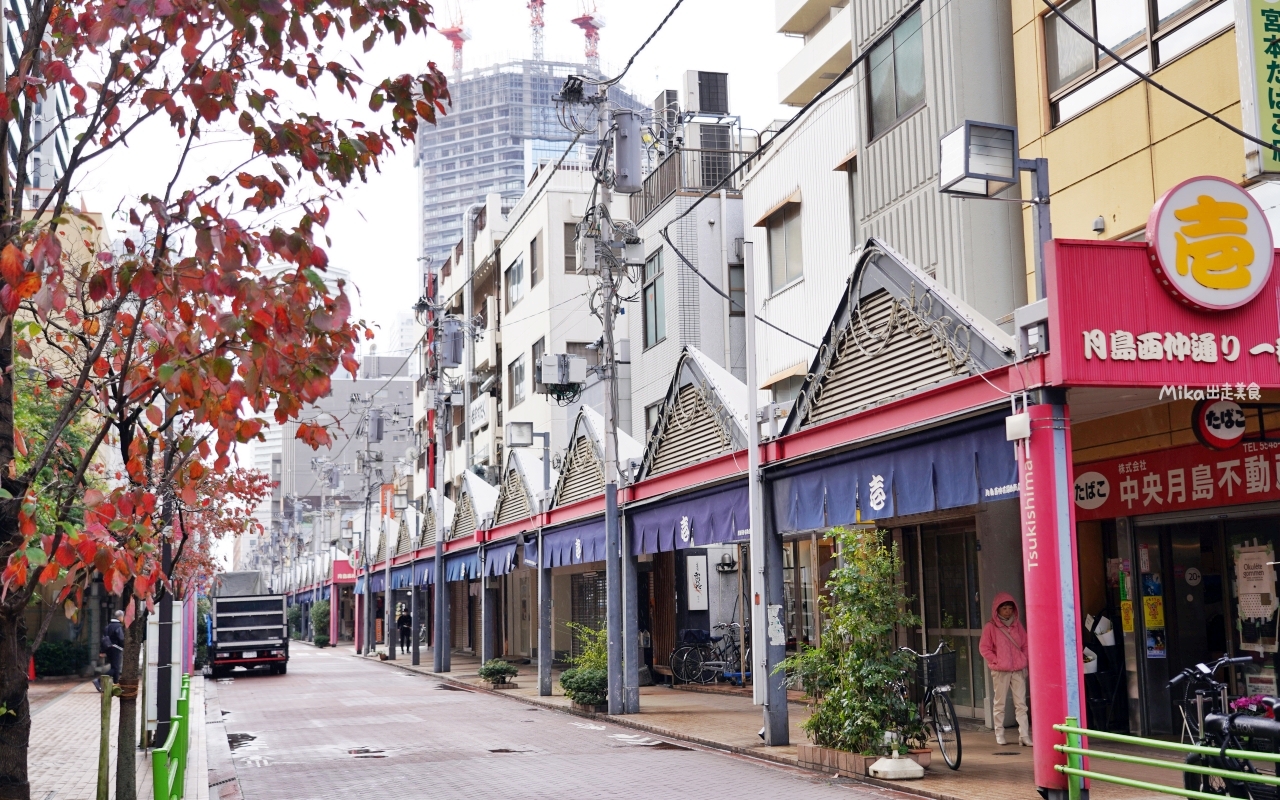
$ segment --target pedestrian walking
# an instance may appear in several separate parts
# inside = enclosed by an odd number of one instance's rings
[[[399,633],[399,640],[401,652],[407,652],[411,645],[412,627],[412,620],[404,605],[400,604],[398,607],[398,614],[396,622]]]
[[[123,622],[125,615],[124,611],[119,610],[114,613],[114,617],[106,626],[100,640],[100,658],[106,658],[109,664],[109,673],[114,683],[118,683],[122,669],[123,651],[125,640],[125,630]],[[101,692],[102,690],[100,678],[95,678],[93,682],[96,688]]]
[[[994,691],[993,714],[996,741],[998,745],[1006,745],[1004,721],[1007,691],[1012,690],[1020,744],[1029,747],[1033,745],[1027,710],[1027,633],[1019,618],[1017,605],[1010,593],[1000,592],[993,599],[991,619],[984,626],[978,649],[991,670]]]

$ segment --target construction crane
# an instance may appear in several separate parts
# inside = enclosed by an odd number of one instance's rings
[[[463,65],[463,44],[472,37],[469,32],[463,25],[463,17],[459,6],[454,2],[451,10],[449,27],[439,29],[440,33],[450,42],[453,52],[452,66],[455,80],[461,77]]]
[[[528,7],[531,15],[530,22],[533,50],[533,60],[538,61],[544,60],[544,12],[545,0],[529,0]]]
[[[585,39],[585,54],[587,65],[599,71],[599,55],[598,50],[599,32],[605,25],[604,18],[598,13],[594,2],[583,1],[581,15],[573,19],[572,23],[582,29]]]

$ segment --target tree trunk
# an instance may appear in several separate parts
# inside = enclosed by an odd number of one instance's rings
[[[0,701],[6,710],[0,717],[0,800],[30,800],[27,758],[31,722],[29,710],[27,673],[30,657],[26,642],[26,628],[23,604],[15,604],[11,595],[8,601],[0,605]]]
[[[137,768],[136,757],[138,746],[137,715],[139,693],[139,681],[141,672],[140,655],[146,631],[146,612],[138,613],[126,632],[120,683],[121,690],[118,729],[115,800],[137,800],[136,775]]]

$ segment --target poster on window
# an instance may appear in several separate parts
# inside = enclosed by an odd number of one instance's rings
[[[708,558],[704,555],[687,556],[686,565],[688,611],[704,611],[709,609],[708,594],[707,571]]]
[[[1233,548],[1238,610],[1237,624],[1242,650],[1263,653],[1277,653],[1277,627],[1280,617],[1277,613],[1277,602],[1275,590],[1274,550],[1268,545],[1238,546]]]

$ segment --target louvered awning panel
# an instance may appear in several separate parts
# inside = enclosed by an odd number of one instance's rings
[[[590,438],[586,436],[580,436],[575,442],[562,474],[555,505],[563,505],[579,501],[602,493],[604,488],[603,469],[595,453],[595,449]]]
[[[436,528],[434,504],[431,504],[422,516],[423,520],[421,530],[420,547],[427,547],[435,544],[436,534]]]
[[[476,529],[476,519],[470,495],[463,494],[456,506],[453,527],[452,525],[450,539],[472,534]]]
[[[374,563],[378,563],[386,559],[387,545],[385,534],[379,529],[378,536],[378,544],[375,553]]]
[[[836,354],[813,393],[806,423],[815,424],[849,414],[857,410],[944,380],[956,374],[929,334],[916,336],[905,326],[898,324],[886,346],[868,339],[861,331],[862,324],[855,319],[844,332],[836,345]],[[862,306],[866,328],[873,332],[883,330],[889,324],[893,303],[888,293],[881,291],[867,297]]]
[[[408,528],[407,521],[403,518],[399,522],[398,528],[396,556],[409,554],[412,550],[411,534]]]
[[[691,464],[722,453],[731,447],[732,442],[721,415],[716,412],[708,402],[709,389],[690,382],[680,388],[675,405],[663,419],[659,442],[650,469],[650,474],[658,474]]]
[[[513,468],[508,471],[499,497],[495,517],[495,525],[500,525],[531,517],[529,499],[524,484],[517,469]]]

